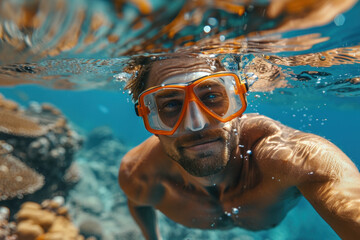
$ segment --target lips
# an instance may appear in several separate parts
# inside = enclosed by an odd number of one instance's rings
[[[220,138],[217,138],[213,139],[204,139],[197,141],[188,142],[182,146],[182,148],[192,150],[199,150],[211,147],[212,146],[220,141]]]

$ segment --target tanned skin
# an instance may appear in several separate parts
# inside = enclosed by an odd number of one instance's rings
[[[310,202],[315,209],[336,232],[343,239],[360,239],[360,174],[353,162],[338,148],[330,142],[318,136],[293,129],[267,117],[256,114],[247,114],[223,124],[218,123],[203,112],[204,116],[209,120],[209,125],[200,131],[194,132],[184,131],[185,135],[171,136],[160,135],[151,137],[127,153],[122,160],[119,175],[119,183],[128,198],[129,210],[141,229],[146,239],[161,239],[156,221],[155,209],[159,210],[169,218],[187,227],[205,229],[224,229],[239,227],[251,230],[259,230],[272,228],[281,222],[289,210],[295,206],[302,195]],[[161,61],[153,66],[146,87],[159,85],[166,79],[186,73],[199,71],[211,72],[209,65],[200,59],[170,60]],[[186,128],[182,122],[180,130]],[[234,215],[233,208],[237,209]]]

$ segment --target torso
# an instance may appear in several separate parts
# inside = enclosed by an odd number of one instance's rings
[[[259,123],[254,122],[243,127],[241,135],[247,140],[242,143],[245,149],[250,149],[253,154],[246,160],[249,164],[244,164],[242,172],[252,172],[245,177],[239,178],[237,183],[230,189],[224,189],[221,194],[216,186],[204,187],[186,177],[178,164],[172,161],[162,159],[162,157],[153,158],[151,163],[146,160],[142,166],[136,166],[141,173],[138,177],[146,182],[156,196],[153,206],[174,221],[191,228],[212,229],[223,229],[237,227],[253,230],[259,230],[273,227],[280,223],[290,209],[296,205],[301,195],[297,187],[281,175],[287,170],[277,171],[281,164],[275,163],[273,157],[259,155],[257,149],[260,144],[266,144],[267,149],[276,149],[280,140],[275,140],[278,136],[274,138],[272,142],[261,142],[268,137],[263,135],[269,130],[260,129],[256,132],[252,128]],[[150,153],[145,155],[154,154],[151,156],[165,156],[159,152],[160,147],[150,146]],[[246,121],[252,122],[251,115]],[[240,153],[245,154],[246,150]],[[270,121],[267,117],[265,121]]]
[[[181,175],[169,170],[160,183],[165,190],[162,199],[155,207],[171,219],[186,226],[190,227],[206,229],[224,229],[234,227],[240,227],[252,230],[257,230],[270,228],[275,226],[280,223],[290,209],[296,205],[300,197],[300,193],[295,186],[289,186],[286,182],[282,182],[278,175],[272,174],[271,170],[264,172],[263,168],[268,166],[260,163],[252,166],[243,166],[248,172],[250,168],[257,168],[255,173],[251,174],[247,179],[239,179],[237,185],[230,189],[225,190],[221,194],[217,186],[205,187],[199,185],[194,182],[186,182]],[[254,157],[247,160],[258,162]],[[252,176],[257,177],[254,180]]]
[[[196,189],[185,189],[175,183],[166,183],[166,187],[172,189],[164,195],[162,201],[155,207],[171,219],[185,226],[194,228],[211,229],[223,229],[235,227],[240,227],[252,230],[257,230],[270,228],[276,226],[286,215],[289,210],[297,204],[300,194],[296,188],[280,189],[272,183],[266,182],[261,182],[254,188],[238,194],[231,190],[220,198],[218,196]]]

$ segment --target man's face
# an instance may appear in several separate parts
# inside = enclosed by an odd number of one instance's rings
[[[212,175],[222,170],[227,164],[230,158],[232,152],[238,145],[239,141],[237,135],[239,129],[236,119],[223,123],[215,119],[200,108],[194,102],[190,102],[188,107],[189,111],[187,111],[175,134],[169,136],[163,135],[158,135],[161,143],[167,155],[182,166],[186,171],[195,176],[202,177]],[[162,60],[154,63],[150,72],[146,87],[147,88],[163,84],[176,83],[185,83],[210,74],[214,73],[211,67],[205,59],[190,58],[178,59],[174,59]]]

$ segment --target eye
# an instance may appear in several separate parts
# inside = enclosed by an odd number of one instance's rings
[[[222,94],[214,92],[211,92],[207,94],[202,97],[201,100],[204,102],[213,102],[220,101],[222,98]]]
[[[181,110],[182,106],[182,101],[174,100],[169,100],[171,101],[167,101],[163,102],[159,108],[159,113],[160,111],[165,112],[173,112]]]

